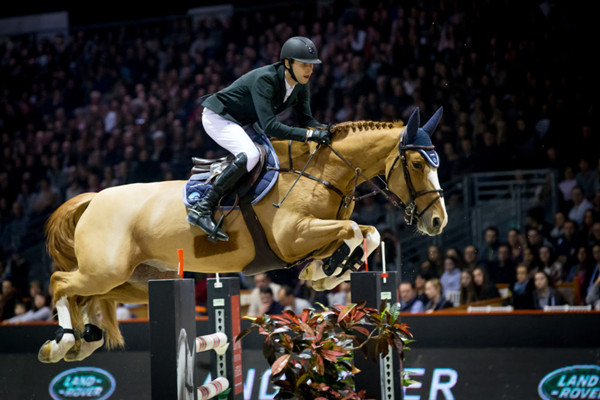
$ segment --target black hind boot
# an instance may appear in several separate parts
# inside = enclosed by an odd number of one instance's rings
[[[247,155],[244,153],[239,153],[235,158],[230,165],[225,168],[221,174],[217,176],[204,197],[190,208],[188,213],[187,220],[190,224],[198,226],[208,234],[208,239],[213,242],[219,240],[228,241],[230,237],[220,228],[221,220],[218,224],[214,219],[213,214],[214,210],[218,203],[220,198],[229,193],[246,173]]]

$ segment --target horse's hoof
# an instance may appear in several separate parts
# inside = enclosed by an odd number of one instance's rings
[[[93,352],[104,344],[104,339],[89,342],[80,338],[70,350],[67,353],[63,359],[68,362],[79,361],[83,360],[90,356]]]
[[[79,361],[78,357],[81,349],[81,340],[77,340],[73,346],[68,350],[64,357],[64,360],[68,362],[77,361]]]
[[[55,362],[50,359],[51,349],[51,341],[47,340],[41,347],[38,353],[38,360],[43,363],[50,363]]]
[[[75,344],[75,340],[74,335],[70,333],[65,333],[58,344],[55,340],[48,340],[43,344],[38,353],[38,361],[45,363],[55,363],[61,360],[71,347]]]

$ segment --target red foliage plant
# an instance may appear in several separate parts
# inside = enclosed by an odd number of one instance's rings
[[[353,364],[353,357],[359,356],[357,350],[361,350],[365,357],[375,361],[393,351],[398,352],[400,359],[404,360],[404,351],[412,336],[407,325],[400,322],[399,304],[388,307],[386,302],[382,302],[379,310],[365,306],[365,301],[345,306],[337,305],[331,308],[324,307],[318,312],[312,309],[305,309],[299,316],[288,310],[281,315],[254,317],[244,317],[252,321],[252,325],[237,336],[237,341],[254,330],[264,337],[263,354],[271,366],[271,382],[280,389],[275,399],[302,399],[319,400],[342,399],[366,399],[364,390],[354,389],[354,376],[361,372]]]

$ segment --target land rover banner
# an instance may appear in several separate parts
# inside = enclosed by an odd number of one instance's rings
[[[496,348],[432,349],[408,350],[405,370],[415,382],[405,390],[405,400],[454,399],[522,399],[600,399],[600,348]],[[124,352],[114,351],[97,353],[85,362],[73,363],[41,364],[33,354],[1,354],[0,384],[2,400],[55,399],[150,399],[149,352]],[[275,398],[276,390],[269,382],[270,372],[260,350],[245,349],[243,353],[243,366],[244,398],[248,400],[266,400]],[[200,385],[208,379],[209,360],[196,357],[196,384]]]

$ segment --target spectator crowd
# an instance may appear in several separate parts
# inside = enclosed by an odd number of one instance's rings
[[[598,140],[593,131],[590,69],[580,43],[582,13],[560,2],[482,1],[429,2],[384,0],[375,2],[323,1],[239,11],[228,17],[180,17],[76,29],[53,37],[18,36],[0,37],[0,266],[2,321],[26,313],[46,316],[50,264],[42,277],[31,277],[32,261],[25,256],[27,249],[43,240],[43,223],[60,204],[82,192],[95,191],[122,184],[187,178],[192,156],[212,159],[224,154],[202,129],[199,98],[223,88],[247,71],[278,61],[281,43],[293,35],[309,36],[316,44],[322,62],[310,80],[312,111],[319,122],[334,123],[350,120],[405,120],[416,106],[427,116],[444,105],[444,118],[433,139],[441,158],[440,182],[452,182],[468,173],[513,169],[554,168],[560,173],[560,213],[522,232],[486,230],[486,248],[431,249],[412,283],[400,291],[424,304],[413,309],[438,309],[449,305],[444,292],[459,290],[461,304],[496,295],[494,283],[509,283],[515,302],[520,295],[527,309],[562,302],[552,286],[559,282],[577,281],[584,301],[598,301],[600,246],[600,166]],[[282,274],[273,277],[282,287],[275,289],[249,281],[247,288],[258,287],[257,299],[284,299],[281,307],[294,309],[298,299],[325,302],[329,301],[292,277]],[[380,224],[387,220],[384,206],[375,198],[357,205],[353,219],[360,223]],[[345,287],[328,294],[337,301],[345,300]],[[294,114],[281,114],[282,120],[293,125]],[[47,300],[38,299],[38,288]]]

